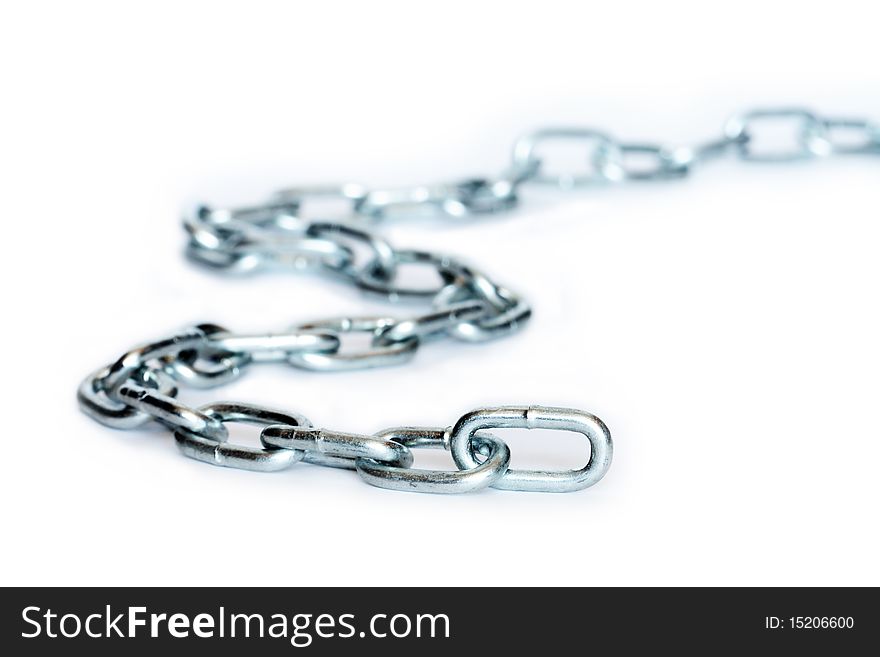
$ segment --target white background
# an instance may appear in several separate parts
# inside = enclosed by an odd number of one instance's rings
[[[258,2],[18,3],[0,14],[2,93],[0,135],[3,295],[2,583],[151,585],[508,584],[878,585],[878,340],[878,158],[841,158],[781,167],[720,161],[683,182],[623,186],[575,194],[527,192],[519,213],[466,226],[396,223],[385,228],[396,244],[445,250],[467,258],[534,302],[534,320],[520,336],[481,346],[431,344],[408,367],[337,375],[258,367],[224,390],[181,393],[186,401],[243,400],[300,411],[321,427],[367,432],[399,424],[446,425],[477,405],[534,403],[582,407],[603,417],[615,436],[615,461],[603,482],[579,494],[547,495],[492,491],[456,498],[382,491],[363,484],[355,474],[301,465],[270,475],[215,468],[180,456],[165,430],[112,431],[79,414],[73,394],[81,377],[135,344],[200,320],[240,330],[275,330],[309,319],[389,310],[336,283],[289,273],[223,280],[184,261],[179,217],[190,202],[248,203],[283,185],[352,180],[387,186],[495,173],[504,167],[512,138],[532,127],[563,123],[596,126],[628,139],[686,143],[715,136],[727,115],[754,106],[800,103],[828,115],[880,116],[876,2],[745,2]],[[575,466],[587,452],[575,434],[507,433],[517,465]],[[449,455],[418,453],[417,465],[440,466]]]

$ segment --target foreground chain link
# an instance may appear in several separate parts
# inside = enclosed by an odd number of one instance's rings
[[[579,410],[536,406],[484,408],[470,412],[448,427],[398,427],[365,436],[317,428],[304,416],[242,403],[213,403],[195,409],[177,400],[177,383],[203,388],[218,386],[237,378],[252,362],[284,362],[302,369],[333,371],[386,366],[409,361],[423,343],[446,337],[471,342],[491,340],[520,330],[532,315],[529,305],[515,293],[455,258],[426,251],[397,249],[364,226],[383,218],[432,215],[461,218],[508,211],[518,204],[520,187],[527,183],[546,184],[565,189],[630,180],[660,180],[686,177],[700,163],[732,153],[747,161],[790,161],[836,154],[880,154],[880,127],[862,119],[822,118],[802,108],[754,110],[728,120],[722,137],[690,148],[622,142],[598,130],[567,127],[539,130],[516,141],[510,166],[500,176],[390,190],[369,190],[356,184],[286,189],[259,206],[230,209],[200,208],[184,222],[190,237],[186,253],[196,262],[222,271],[243,272],[272,267],[319,270],[390,301],[419,300],[430,307],[412,318],[356,317],[307,322],[278,333],[239,335],[212,324],[202,324],[131,351],[85,378],[77,394],[82,411],[107,426],[129,430],[152,420],[170,428],[183,454],[214,465],[261,471],[281,470],[301,461],[317,465],[351,469],[372,485],[398,490],[443,493],[471,492],[487,487],[524,491],[567,492],[587,488],[602,479],[612,461],[612,443],[609,431],[597,417]],[[548,428],[582,433],[591,445],[588,463],[580,469],[554,472],[510,469],[510,449],[501,439],[486,431],[501,428]],[[445,449],[451,453],[456,472],[412,469],[414,448]],[[549,151],[558,142],[583,145],[583,166],[578,170],[553,169]],[[228,443],[227,423],[247,423],[262,427],[260,448]],[[427,268],[436,277],[436,286],[408,286],[401,271],[414,267]],[[329,202],[343,205],[339,217],[307,218],[306,208]],[[371,338],[367,349],[351,349],[347,339],[358,332]],[[780,146],[759,136],[770,127],[789,141]]]

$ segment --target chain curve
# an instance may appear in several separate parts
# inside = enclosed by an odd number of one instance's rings
[[[412,359],[424,343],[445,337],[468,342],[490,341],[522,329],[531,317],[531,306],[514,292],[450,255],[394,247],[371,228],[379,220],[430,215],[458,220],[507,211],[519,205],[521,187],[529,183],[567,189],[626,182],[687,178],[697,166],[732,153],[744,161],[784,162],[836,155],[880,155],[880,125],[860,118],[823,117],[803,107],[751,109],[728,120],[720,137],[690,146],[621,141],[603,131],[584,127],[547,127],[523,136],[515,143],[508,168],[497,176],[394,189],[370,189],[356,184],[285,188],[262,204],[236,208],[199,207],[185,219],[188,258],[205,267],[236,273],[272,268],[318,270],[390,302],[411,301],[428,305],[422,313],[408,317],[349,317],[306,322],[276,333],[241,335],[212,324],[201,324],[132,350],[86,377],[76,393],[81,410],[96,421],[116,429],[133,429],[153,420],[171,429],[183,454],[214,465],[261,471],[283,470],[298,462],[355,470],[369,484],[389,489],[438,493],[472,492],[490,487],[520,491],[568,492],[597,484],[610,467],[613,449],[610,432],[598,417],[580,410],[538,406],[482,408],[466,413],[449,427],[396,427],[367,436],[317,428],[303,415],[229,401],[192,408],[177,399],[178,384],[202,388],[216,387],[237,378],[254,362],[283,362],[302,369],[335,371],[396,365]],[[487,428],[554,428],[584,434],[590,445],[590,461],[580,469],[554,472],[510,469],[510,448]],[[445,449],[451,453],[456,471],[414,470],[413,448]],[[261,448],[228,444],[227,422],[243,422],[261,426]],[[584,156],[581,169],[553,168],[553,143],[582,144]],[[342,215],[308,218],[304,211],[318,198],[343,204]],[[403,270],[413,267],[429,268],[437,278],[434,286],[418,287],[406,283]],[[345,346],[350,333],[367,334],[370,347],[354,351]],[[785,137],[783,146],[764,138],[768,128]]]

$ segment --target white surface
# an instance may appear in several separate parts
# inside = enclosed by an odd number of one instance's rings
[[[838,159],[782,168],[727,162],[705,167],[687,182],[623,187],[571,196],[528,193],[518,215],[462,227],[390,226],[394,243],[448,250],[477,263],[535,303],[534,321],[520,336],[480,347],[430,345],[407,367],[334,376],[262,367],[227,389],[183,394],[186,400],[238,399],[298,410],[326,427],[367,432],[402,423],[443,425],[481,404],[536,403],[582,407],[603,417],[615,437],[615,459],[607,478],[591,490],[565,496],[495,492],[457,498],[387,492],[364,485],[354,473],[299,466],[274,476],[216,468],[181,457],[164,431],[115,432],[79,414],[73,396],[81,376],[135,344],[195,321],[214,321],[241,330],[278,329],[298,321],[376,309],[348,288],[308,277],[277,275],[224,281],[183,261],[179,213],[190,201],[249,202],[287,184],[350,180],[389,185],[495,172],[504,165],[512,139],[527,128],[556,123],[590,124],[634,140],[691,141],[713,136],[730,113],[757,105],[801,103],[825,113],[880,117],[876,2],[838,2],[830,9],[779,2],[454,3],[423,3],[43,3],[5,6],[0,17],[3,92],[0,157],[4,295],[2,541],[2,584],[755,584],[878,585],[878,423],[878,159]],[[586,452],[574,437],[523,435],[511,438],[515,463],[572,464]],[[443,453],[417,456],[419,464],[441,464]],[[544,454],[540,441],[565,448]]]

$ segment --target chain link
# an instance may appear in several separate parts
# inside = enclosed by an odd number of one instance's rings
[[[451,256],[418,250],[397,249],[370,228],[375,221],[428,215],[462,219],[516,208],[524,184],[548,185],[566,189],[629,181],[667,180],[687,177],[697,165],[734,153],[746,161],[794,161],[836,154],[880,154],[880,126],[862,119],[821,117],[803,108],[762,108],[738,115],[725,123],[722,137],[689,147],[619,141],[603,131],[578,127],[554,127],[527,134],[515,143],[510,164],[500,176],[394,189],[371,189],[355,184],[284,189],[260,206],[224,209],[201,206],[183,222],[189,235],[187,254],[195,263],[235,273],[273,268],[318,270],[391,302],[421,302],[429,307],[412,317],[351,317],[307,322],[278,333],[242,335],[205,323],[127,352],[116,361],[86,377],[78,391],[79,405],[88,416],[112,428],[131,429],[153,420],[171,429],[183,454],[208,463],[248,470],[275,471],[300,462],[355,470],[368,484],[396,490],[448,493],[470,492],[489,487],[511,490],[565,492],[589,488],[603,477],[612,462],[612,442],[608,429],[597,417],[579,410],[536,406],[484,408],[467,413],[449,427],[398,427],[363,436],[315,427],[305,416],[239,403],[218,403],[192,408],[177,400],[178,383],[207,389],[236,379],[254,362],[285,362],[297,368],[330,371],[380,367],[408,362],[425,342],[445,337],[472,342],[491,340],[520,330],[532,316],[530,306],[517,294]],[[582,433],[590,444],[590,459],[580,470],[555,471],[511,470],[509,446],[486,430],[499,428],[546,428]],[[414,448],[444,449],[450,452],[456,471],[412,469]],[[260,426],[262,448],[230,444],[226,423],[241,422]],[[581,145],[581,165],[575,169],[553,168],[553,145]],[[415,286],[406,282],[405,268],[425,268],[437,278],[433,286]],[[307,217],[309,207],[320,202],[340,205],[338,216]],[[367,348],[351,348],[348,337],[359,332],[370,338]]]

